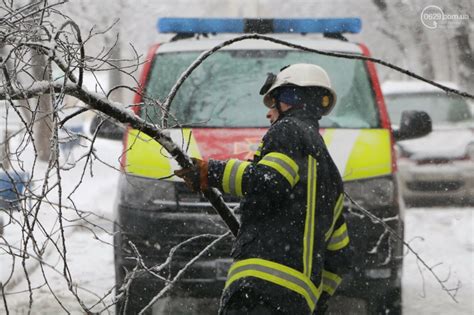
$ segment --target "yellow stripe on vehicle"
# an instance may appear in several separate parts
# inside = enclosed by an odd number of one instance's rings
[[[342,176],[345,181],[350,180],[370,178],[390,174],[392,170],[391,141],[389,130],[385,129],[364,129],[360,131],[351,151],[344,172]]]
[[[156,178],[166,177],[172,174],[174,170],[179,168],[176,162],[160,144],[147,135],[135,129],[131,129],[128,134],[126,156],[125,172],[147,177]],[[201,158],[196,142],[191,133],[191,129],[185,129],[183,130],[169,130],[172,139],[184,149],[187,147],[188,139],[190,140],[188,154],[193,157]],[[169,180],[178,180],[180,179],[172,178]]]
[[[327,147],[329,147],[332,142],[332,141],[334,137],[335,129],[325,129],[323,135],[323,139]]]
[[[381,176],[390,174],[392,170],[391,165],[392,163],[390,133],[388,129],[324,129],[323,138],[330,153],[344,181]]]
[[[358,130],[336,130],[328,130],[329,134],[330,141],[327,142],[327,146],[332,158],[338,169],[342,177],[345,172],[349,157],[355,145],[356,139],[358,138],[360,131]]]

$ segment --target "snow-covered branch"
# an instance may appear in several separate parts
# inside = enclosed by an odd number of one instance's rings
[[[182,167],[190,167],[192,163],[188,155],[177,145],[172,140],[169,136],[154,125],[137,116],[133,111],[122,109],[125,107],[120,104],[117,104],[98,94],[89,92],[75,84],[71,83],[65,84],[46,81],[42,81],[33,83],[27,90],[12,89],[10,92],[5,89],[0,89],[0,99],[19,99],[30,98],[49,93],[51,89],[57,93],[62,93],[73,96],[87,104],[92,108],[101,112],[109,116],[122,123],[128,124],[135,129],[139,130],[152,138],[162,145]],[[226,205],[220,193],[217,189],[213,189],[206,192],[205,195],[224,220],[234,235],[236,235],[239,227],[238,221],[231,211]]]

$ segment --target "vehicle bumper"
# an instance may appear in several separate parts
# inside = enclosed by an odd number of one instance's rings
[[[433,201],[437,202],[462,203],[474,203],[474,162],[463,161],[444,165],[418,165],[414,163],[404,163],[399,165],[399,171],[401,186],[401,192],[405,200],[410,203],[416,203]]]
[[[121,233],[117,233],[115,241],[115,249],[116,265],[125,267],[129,270],[133,269],[136,260],[125,258],[132,255],[126,244],[128,240],[132,241],[139,251],[146,265],[150,267],[164,262],[168,256],[170,248],[183,240],[196,235],[208,233],[219,235],[226,231],[225,227],[219,224],[218,216],[204,213],[180,213],[149,211],[143,211],[119,206],[118,211],[117,222],[121,227]],[[373,253],[369,254],[378,241],[384,230],[382,226],[371,223],[370,219],[349,215],[346,217],[352,244],[356,253],[353,272],[345,277],[338,291],[338,295],[363,299],[370,299],[382,296],[396,288],[400,288],[402,257],[400,243],[388,245],[388,238],[381,242],[379,250]],[[171,295],[195,297],[219,297],[224,286],[228,268],[231,264],[230,253],[232,238],[229,237],[190,267],[172,291]],[[205,243],[199,243],[176,251],[171,264],[163,276],[173,276],[193,257],[209,243],[213,240],[208,238]],[[145,286],[151,288],[147,293],[152,297],[157,294],[164,285],[163,281],[149,276],[142,279],[137,279],[134,287],[140,287]],[[397,230],[403,235],[403,231],[397,221],[391,223],[392,227]],[[386,217],[393,217],[394,213],[398,213],[398,209],[391,209],[386,211]],[[182,239],[174,237],[179,235]]]

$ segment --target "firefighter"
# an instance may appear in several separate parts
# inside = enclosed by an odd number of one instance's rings
[[[335,292],[350,264],[349,236],[343,214],[343,185],[341,177],[329,153],[319,132],[319,120],[330,113],[336,102],[336,94],[332,88],[327,74],[321,67],[311,64],[294,64],[281,69],[278,75],[269,74],[260,92],[264,103],[270,110],[267,116],[272,124],[262,141],[252,161],[242,161],[237,159],[204,161],[195,159],[193,167],[175,171],[176,175],[182,177],[192,190],[204,190],[215,186],[225,193],[242,197],[241,205],[241,226],[231,254],[235,261],[230,268],[221,300],[220,314],[324,314],[329,299]]]

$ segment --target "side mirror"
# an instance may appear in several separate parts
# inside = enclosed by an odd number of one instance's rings
[[[111,118],[105,119],[97,115],[93,119],[90,125],[90,134],[94,134],[100,124],[101,126],[98,132],[97,137],[102,138],[113,140],[122,140],[125,128],[122,124],[116,121]]]
[[[402,115],[399,129],[394,129],[393,133],[395,141],[407,140],[422,137],[428,134],[432,131],[432,121],[430,117],[426,112],[422,111],[403,111]]]

